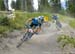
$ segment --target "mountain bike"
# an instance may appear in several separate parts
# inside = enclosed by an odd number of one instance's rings
[[[61,25],[60,21],[57,20],[56,23],[56,27],[59,31],[62,27],[62,23]]]
[[[28,41],[30,38],[31,40],[31,38],[36,32],[35,33],[34,29],[30,29],[28,28],[26,32],[20,40],[20,41],[17,46],[17,48],[21,46],[22,45],[24,41]],[[36,29],[37,31],[37,28]]]

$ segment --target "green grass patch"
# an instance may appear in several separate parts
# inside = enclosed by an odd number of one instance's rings
[[[63,22],[67,22],[68,21],[72,18],[71,17],[64,15],[58,14],[59,20]]]
[[[39,13],[33,12],[35,13],[30,13],[26,12],[28,13],[24,12],[16,12],[15,14],[16,16],[14,20],[6,18],[4,14],[3,16],[1,13],[0,18],[0,33],[2,33],[6,31],[10,31],[16,29],[23,29],[25,26],[26,21],[30,18],[37,17],[42,15],[43,16],[48,16],[50,21],[51,17],[49,13]],[[9,28],[10,28],[10,29],[9,30]]]
[[[64,48],[66,46],[70,45],[70,46],[75,48],[75,38],[74,38],[70,36],[66,35],[62,34],[64,35],[60,35],[57,39],[57,42],[60,43],[61,48]]]
[[[0,17],[0,34],[2,30],[2,34],[4,30],[5,31],[8,30],[6,31],[10,30],[9,31],[16,29],[23,29],[25,26],[26,21],[30,18],[41,16],[48,16],[49,17],[49,21],[53,20],[52,19],[52,14],[50,13],[45,13],[35,12],[31,13],[25,12],[18,12],[17,10],[15,14],[16,16],[14,20],[6,18],[5,15],[6,14],[1,14]],[[70,19],[71,18],[63,15],[58,14],[59,18],[59,20],[64,21],[64,22],[69,21],[66,19]],[[74,21],[70,21],[70,25],[74,28],[75,28],[75,21],[73,20]],[[3,27],[3,28],[2,29],[2,27]],[[11,29],[8,29],[9,28]]]
[[[70,21],[69,24],[71,27],[75,29],[75,19],[74,19]]]
[[[9,30],[10,29],[6,26],[0,26],[0,34],[1,34]]]

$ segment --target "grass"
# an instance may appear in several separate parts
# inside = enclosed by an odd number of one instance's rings
[[[6,26],[0,26],[0,34],[5,33],[3,32],[8,31],[9,28]]]
[[[65,54],[71,54],[71,52],[72,54],[71,49],[74,49],[75,47],[75,38],[68,35],[62,34],[59,36],[58,35],[57,42],[59,44],[59,48],[62,49],[63,52],[66,52],[63,54],[67,53]]]
[[[16,11],[15,15],[16,15],[15,19],[13,20],[12,19],[3,20],[5,18],[5,14],[3,13],[3,14],[0,14],[0,22],[3,21],[3,22],[5,25],[1,25],[1,23],[0,23],[0,33],[2,33],[3,31],[6,31],[8,30],[10,31],[15,29],[21,29],[24,28],[26,22],[29,18],[37,17],[40,16],[40,15],[47,16],[49,17],[49,20],[51,21],[52,19],[51,17],[52,17],[52,14],[51,13],[40,13],[40,12],[28,13],[28,12],[18,12]],[[58,14],[59,18],[60,21],[67,22],[68,21],[70,26],[72,27],[75,28],[75,20],[69,20],[69,19],[72,19],[70,17]],[[9,27],[10,29],[8,29]],[[8,24],[6,25],[6,24]],[[2,31],[2,32],[1,31]]]
[[[59,18],[59,20],[65,23],[68,23],[71,27],[75,29],[75,18],[69,16],[63,15],[58,14]]]
[[[14,20],[10,19],[8,19],[4,16],[6,15],[0,15],[0,23],[1,21],[0,26],[0,34],[4,32],[9,31],[16,29],[23,29],[27,20],[30,18],[35,17],[37,17],[41,15],[50,17],[50,15],[49,13],[38,13],[34,12],[36,13],[32,13],[20,12],[16,12],[15,14],[16,16]],[[51,18],[48,19],[50,20]],[[9,30],[9,28],[10,28],[10,29]]]
[[[61,35],[57,38],[57,42],[60,43],[62,44],[60,44],[61,48],[64,48],[66,46],[70,45],[70,46],[75,48],[75,38],[71,37],[72,36],[64,35],[65,34]]]
[[[74,19],[70,21],[69,24],[71,27],[75,29],[75,19]]]

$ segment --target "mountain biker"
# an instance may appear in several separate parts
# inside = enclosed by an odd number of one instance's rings
[[[31,18],[27,21],[27,23],[30,23],[27,25],[27,28],[29,28],[30,30],[32,30],[32,28],[34,29],[34,32],[37,32],[38,33],[41,30],[41,26],[43,24],[43,16],[35,17],[34,18]],[[33,28],[34,27],[34,28]]]
[[[56,22],[58,19],[58,17],[55,13],[54,15],[52,15],[53,22],[57,23]]]
[[[22,42],[18,45],[16,46],[18,47],[24,42],[22,41],[26,41],[31,38],[34,34],[39,34],[36,32],[40,32],[38,30],[41,26],[43,22],[43,16],[41,16],[37,17],[31,18],[27,20],[26,25],[27,29],[26,27],[26,32],[22,39],[21,40]],[[33,27],[34,27],[34,28],[33,29]]]
[[[32,30],[33,26],[35,30],[36,27],[38,27],[38,18],[36,16],[35,18],[31,18],[27,20],[26,25],[28,29]]]
[[[62,26],[59,20],[58,21],[58,17],[55,13],[52,17],[53,21],[56,25],[56,27],[59,31]]]

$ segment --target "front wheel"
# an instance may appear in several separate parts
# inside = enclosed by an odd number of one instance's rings
[[[58,21],[56,23],[56,27],[59,31],[62,27],[62,24]]]
[[[28,32],[26,33],[25,34],[21,40],[16,47],[18,48],[19,47],[24,43],[22,42],[29,40],[33,35],[33,33]]]
[[[29,32],[25,33],[25,34],[21,40],[23,41],[27,41],[28,40],[32,37],[33,33]]]

